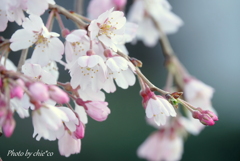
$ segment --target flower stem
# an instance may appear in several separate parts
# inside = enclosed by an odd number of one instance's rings
[[[59,26],[61,30],[65,29],[65,27],[60,16],[58,12],[55,12],[57,21],[58,21]]]
[[[51,31],[53,26],[54,16],[55,12],[56,11],[52,10],[49,16],[46,24],[46,29],[47,27],[48,31]]]

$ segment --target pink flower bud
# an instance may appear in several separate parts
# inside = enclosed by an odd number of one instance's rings
[[[213,120],[214,121],[218,121],[218,119],[217,115],[212,112],[213,111],[206,110],[201,113],[206,114],[210,116]]]
[[[92,118],[97,121],[102,121],[106,120],[109,114],[110,114],[110,110],[107,106],[108,104],[107,102],[97,101],[92,101],[87,103],[86,104],[87,108],[86,113]]]
[[[69,34],[70,34],[70,31],[66,28],[64,28],[61,32],[61,33],[64,38]]]
[[[80,139],[84,138],[85,134],[85,128],[84,124],[80,121],[79,125],[76,127],[76,131],[72,134],[74,135],[76,139]]]
[[[14,119],[12,118],[14,117],[12,117],[8,118],[6,121],[5,119],[5,124],[3,126],[3,130],[6,137],[10,137],[12,135],[15,128],[16,123]]]
[[[61,89],[59,87],[55,86],[51,85],[53,86],[49,86],[49,92],[50,98],[57,102],[58,103],[65,103],[69,102],[69,98],[67,94]]]
[[[13,87],[10,92],[10,97],[12,98],[16,97],[20,99],[21,99],[24,93],[23,89],[19,86],[15,86],[17,87]]]
[[[126,0],[113,0],[113,1],[117,8],[121,8],[125,6],[126,4]]]
[[[202,124],[212,126],[215,124],[214,120],[208,115],[207,114],[203,114],[201,118],[199,119]]]
[[[202,117],[202,113],[199,111],[196,111],[192,112],[192,114],[193,118],[197,119],[201,119],[199,118]]]
[[[49,95],[47,86],[45,84],[38,82],[36,82],[34,83],[29,86],[29,90],[31,95],[33,99],[40,101],[45,101],[49,99]]]

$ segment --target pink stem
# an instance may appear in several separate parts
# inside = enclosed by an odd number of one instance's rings
[[[51,30],[50,27],[52,23],[55,11],[56,10],[52,10],[49,16],[46,24],[46,28],[50,31]]]
[[[61,17],[58,12],[55,12],[58,23],[61,30],[65,29],[65,27],[62,21]]]

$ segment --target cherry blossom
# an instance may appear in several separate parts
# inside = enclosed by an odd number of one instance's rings
[[[44,12],[44,11],[48,9],[48,4],[55,4],[55,1],[53,0],[27,0],[27,12],[30,14],[38,15],[42,15]]]
[[[189,79],[185,79],[184,92],[184,96],[188,102],[194,106],[200,107],[205,110],[209,110],[214,112],[216,115],[216,112],[212,106],[211,101],[212,96],[214,92],[214,90],[213,88],[194,78],[187,78]],[[190,129],[191,133],[196,135],[200,133],[200,132],[205,126],[197,120],[192,117],[192,113],[188,111],[187,112],[187,116],[189,116],[185,119],[183,119],[183,123],[188,124],[188,126],[192,128]]]
[[[55,84],[57,83],[58,75],[59,75],[58,68],[55,62],[51,62],[46,65],[47,66],[42,67],[38,64],[34,64],[29,61],[27,61],[22,67],[22,72],[26,75],[36,80],[39,80],[45,83],[50,84]]]
[[[179,136],[175,134],[172,134],[170,135],[164,132],[160,131],[156,131],[147,138],[140,146],[137,151],[137,153],[140,158],[144,158],[148,160],[155,161],[167,160],[168,161],[175,161],[180,160],[183,152],[183,139]]]
[[[0,32],[5,30],[7,26],[7,22],[9,21],[11,22],[16,21],[16,23],[20,26],[25,19],[25,16],[23,11],[26,11],[31,14],[39,15],[39,16],[43,14],[46,9],[48,9],[48,3],[52,4],[56,4],[54,0],[3,0],[1,1],[0,12]]]
[[[113,81],[114,79],[116,83],[120,88],[127,89],[129,85],[130,86],[134,85],[136,80],[135,76],[130,67],[132,64],[128,62],[128,61],[121,57],[116,54],[114,55],[111,54],[111,51],[110,54],[107,60],[106,59],[106,64],[108,68],[107,79],[104,85],[103,89],[107,92],[113,92],[117,89],[116,88]]]
[[[128,14],[128,21],[136,23],[140,26],[136,35],[137,39],[142,40],[146,46],[151,46],[149,47],[155,46],[161,36],[158,30],[151,17],[153,17],[155,20],[166,34],[171,34],[177,32],[178,28],[183,25],[182,21],[178,16],[171,12],[171,7],[169,3],[165,0],[136,0],[131,7]],[[147,30],[148,32],[145,31]]]
[[[165,125],[167,117],[168,116],[176,117],[176,113],[173,107],[164,97],[157,95],[157,96],[152,92],[148,86],[145,86],[145,90],[144,88],[140,93],[143,99],[142,104],[143,102],[143,106],[145,109],[145,111],[147,118],[153,118],[155,123],[159,126],[161,125]]]
[[[70,64],[73,62],[73,63],[81,56],[87,55],[86,54],[86,53],[90,48],[90,41],[88,35],[87,37],[87,32],[85,30],[79,29],[80,30],[75,30],[71,32],[71,33],[67,35],[66,39],[65,48],[65,55],[67,63]]]
[[[58,146],[60,154],[66,156],[64,157],[68,157],[72,154],[80,153],[81,147],[81,141],[80,139],[76,139],[71,135],[73,134],[69,133],[66,129],[64,132],[63,138],[62,136],[59,140],[58,138]]]
[[[159,126],[160,125],[164,125],[166,122],[166,116],[170,116],[170,115],[174,117],[176,116],[176,113],[171,104],[165,99],[161,97],[158,97],[154,98],[150,98],[147,103],[146,110],[146,116],[149,118],[155,117],[154,118],[155,123]]]
[[[85,90],[88,85],[91,85],[92,90],[97,91],[101,89],[106,78],[105,77],[106,69],[106,65],[105,65],[103,60],[100,56],[96,55],[92,55],[88,56],[87,55],[85,56],[79,57],[77,62],[72,66],[70,70],[71,80],[71,84],[73,88],[76,88],[79,84],[81,87],[81,89]]]
[[[126,18],[124,17],[124,13],[119,11],[113,11],[113,8],[109,10],[100,15],[97,20],[92,20],[88,28],[88,29],[90,32],[90,36],[91,40],[97,39],[102,42],[105,46],[112,48],[116,53],[117,49],[116,44],[121,44],[121,43],[124,39],[124,26],[126,22]]]
[[[61,41],[57,38],[59,34],[52,32],[48,32],[48,31],[44,25],[41,18],[39,16],[31,15],[22,23],[23,28],[16,31],[12,36],[10,40],[12,42],[10,46],[10,48],[14,51],[25,49],[29,47],[35,43],[36,45],[35,49],[31,58],[31,62],[39,64],[42,66],[48,65],[49,61],[60,61],[62,57],[64,51],[64,47]]]
[[[51,135],[52,131],[56,131],[60,129],[62,126],[62,121],[68,122],[69,120],[65,112],[64,112],[60,109],[52,105],[46,104],[44,105],[38,109],[34,110],[32,113],[32,118],[34,130],[33,138],[34,137],[37,135],[36,139],[38,140],[42,137],[46,139],[50,139],[50,141],[52,137]]]
[[[8,21],[12,22],[15,21],[16,21],[18,25],[21,25],[23,21],[25,18],[23,11],[23,10],[27,9],[26,3],[25,0],[3,0],[1,1],[0,12],[0,31],[4,31],[6,29]]]
[[[24,107],[24,103],[25,99],[22,98],[20,101],[18,98],[14,98],[10,100],[10,108],[12,112],[15,112],[15,110],[18,114],[20,118],[24,118],[29,117],[29,111],[25,108]]]

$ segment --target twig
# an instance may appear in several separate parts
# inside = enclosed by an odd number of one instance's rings
[[[23,64],[24,64],[27,57],[28,51],[28,47],[27,49],[23,49],[21,55],[18,65],[17,71],[20,72]]]
[[[78,24],[80,26],[84,28],[85,28],[89,25],[88,24],[84,22],[73,14],[64,8],[60,6],[55,4],[56,5],[49,4],[49,9],[55,9],[61,14],[62,14],[73,21],[74,22]]]

